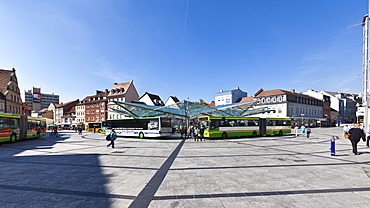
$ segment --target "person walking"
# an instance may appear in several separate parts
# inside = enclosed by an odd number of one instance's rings
[[[309,138],[311,133],[311,129],[312,128],[308,127],[306,129],[306,134],[307,138]]]
[[[305,135],[305,133],[306,127],[302,124],[301,128],[300,128],[302,136],[303,138]]]
[[[180,131],[181,139],[183,139],[184,130],[182,126],[180,126],[179,133]]]
[[[114,142],[116,138],[116,133],[114,129],[112,129],[112,131],[110,133],[110,140],[111,142],[107,145],[107,149],[111,144],[113,149],[114,147],[115,149],[114,145]]]
[[[202,125],[199,131],[200,139],[200,141],[203,141],[204,137],[204,133],[205,127],[206,126]]]
[[[299,128],[297,124],[294,129],[295,131],[295,137],[298,137],[299,132]]]
[[[188,127],[184,126],[183,131],[185,139],[189,138],[188,137],[187,128]]]
[[[352,127],[348,132],[350,135],[349,141],[350,139],[352,146],[352,151],[354,155],[358,155],[359,154],[357,149],[357,145],[361,138],[365,143],[366,139],[366,136],[363,130],[361,129],[359,124],[355,124],[353,129]]]
[[[198,141],[198,137],[199,131],[197,126],[194,126],[193,130],[194,132],[193,133],[194,137],[194,141]]]
[[[53,135],[56,139],[58,136],[58,127],[56,126],[55,125],[52,131],[53,131]]]
[[[78,130],[78,134],[81,135],[82,135],[82,128],[80,126],[76,129]]]
[[[192,124],[188,130],[188,138],[193,138],[193,136],[194,126],[193,128]]]

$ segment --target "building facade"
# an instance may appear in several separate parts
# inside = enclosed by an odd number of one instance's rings
[[[292,119],[292,124],[295,125],[318,126],[326,126],[326,120],[323,116],[323,101],[307,95],[301,93],[297,93],[293,90],[291,91],[287,91],[279,89],[263,91],[265,90],[261,89],[256,93],[255,92],[253,99],[256,103],[255,108],[266,108],[268,112],[257,114],[252,116],[267,117],[279,117],[284,118],[288,117]],[[241,99],[244,100],[251,100],[249,99]]]
[[[1,92],[0,93],[0,111],[1,113],[5,113],[6,112],[5,108],[6,104],[6,99],[5,95]]]
[[[78,106],[79,110],[78,113],[80,114],[84,114],[85,116],[83,120],[85,121],[80,120],[79,122],[84,122],[86,126],[89,122],[99,122],[106,121],[108,116],[107,109],[107,105],[108,101],[107,96],[109,92],[107,91],[109,90],[101,91],[97,90],[95,95],[89,96],[88,96],[82,100]],[[82,115],[79,115],[78,119],[82,119]],[[81,111],[85,109],[84,113]]]
[[[175,96],[170,96],[165,103],[165,106],[169,106],[177,103],[180,102],[178,98]]]
[[[78,98],[77,100],[73,101],[63,104],[64,103],[58,104],[49,104],[52,105],[55,107],[54,112],[54,124],[60,128],[67,129],[69,129],[73,127],[76,127],[76,121],[75,110],[73,109],[79,102]],[[49,106],[49,110],[51,107],[52,106]]]
[[[119,83],[114,83],[114,84],[109,92],[107,97],[108,99],[108,108],[107,106],[108,112],[108,119],[117,119],[125,117],[119,112],[123,110],[119,105],[118,105],[113,102],[113,101],[124,102],[132,102],[139,99],[139,97],[133,82],[133,80],[129,81],[131,82],[122,83],[118,84]]]
[[[323,117],[326,118],[326,121],[327,125],[325,126],[331,126],[335,124],[337,120],[337,117],[331,117],[331,101],[330,96],[328,96],[320,92],[315,91],[311,89],[310,89],[303,93],[304,94],[305,94],[320,100],[322,100],[323,104]]]
[[[215,105],[217,106],[221,105],[225,105],[234,103],[238,102],[241,98],[249,96],[246,94],[248,93],[239,89],[239,87],[235,88],[237,89],[225,91],[221,90],[220,92],[216,93],[215,100]]]
[[[358,95],[346,93],[334,92],[324,91],[319,92],[330,97],[331,103],[331,108],[337,111],[338,111],[338,123],[352,123],[356,122],[356,118],[357,104],[361,100]]]
[[[33,110],[39,111],[39,110],[48,108],[50,104],[50,103],[54,103],[59,104],[59,95],[54,95],[54,93],[51,94],[41,93],[41,88],[36,88],[34,86],[32,90],[25,91],[25,102],[27,102],[29,107]]]
[[[139,98],[139,101],[145,103],[146,105],[157,106],[163,106],[165,105],[163,101],[162,100],[159,95],[157,95],[146,92],[146,93]]]
[[[22,109],[22,102],[20,94],[16,72],[15,68],[11,69],[13,70],[8,70],[0,69],[0,92],[4,95],[6,100],[5,111],[6,113],[19,114],[19,115],[23,114]]]

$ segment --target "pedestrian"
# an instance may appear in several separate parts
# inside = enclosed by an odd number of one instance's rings
[[[206,126],[202,125],[199,131],[200,139],[200,141],[203,141],[204,137],[204,133],[205,127]]]
[[[80,126],[76,129],[78,129],[78,134],[81,135],[82,135],[82,128]]]
[[[311,133],[311,129],[312,128],[308,127],[306,129],[306,134],[307,138],[309,138]]]
[[[56,126],[55,125],[52,131],[53,131],[53,135],[56,139],[58,136],[58,127]]]
[[[352,146],[352,151],[354,155],[358,155],[357,145],[361,138],[365,143],[366,139],[366,136],[363,130],[361,129],[359,124],[355,124],[353,129],[352,127],[348,132],[350,135],[349,141],[350,139]]]
[[[305,135],[305,133],[306,127],[302,124],[301,128],[300,128],[302,136],[303,138]]]
[[[299,128],[297,124],[294,129],[295,131],[295,137],[298,137],[299,132]]]
[[[114,147],[115,149],[114,145],[114,142],[116,138],[116,133],[114,129],[112,129],[112,131],[110,133],[110,140],[111,142],[107,145],[107,149],[111,144],[113,149]]]
[[[198,141],[198,137],[199,131],[197,126],[196,125],[193,129],[194,133],[193,131],[194,141]]]
[[[188,138],[187,127],[185,126],[184,125],[183,132],[185,139],[187,139]]]
[[[347,132],[351,129],[347,126],[349,125],[345,125],[343,128],[344,138],[348,139],[349,137],[349,133]]]
[[[183,139],[184,130],[182,126],[180,126],[179,132],[180,130],[181,139]]]
[[[192,124],[188,130],[188,138],[193,138],[193,136],[194,126],[193,128]]]

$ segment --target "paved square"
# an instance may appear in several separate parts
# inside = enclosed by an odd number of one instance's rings
[[[363,142],[359,143],[360,156],[351,154],[351,143],[342,137],[342,128],[332,128],[314,128],[310,139],[290,135],[271,137],[259,137],[195,141],[191,139],[182,140],[175,136],[171,138],[159,139],[117,138],[115,149],[107,149],[104,135],[84,132],[82,136],[73,131],[62,131],[58,139],[46,137],[38,140],[27,140],[14,143],[7,143],[0,146],[0,163],[1,167],[0,184],[0,207],[150,207],[154,208],[173,207],[286,207],[370,207],[370,151]],[[336,140],[336,156],[330,156],[330,139],[333,134],[341,139]]]

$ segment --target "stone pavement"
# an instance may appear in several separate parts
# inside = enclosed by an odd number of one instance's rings
[[[190,139],[182,140],[177,137],[158,139],[118,138],[115,149],[105,147],[104,135],[84,132],[82,136],[74,132],[62,131],[58,139],[46,137],[41,139],[2,144],[0,148],[0,207],[150,207],[154,208],[171,207],[314,207],[370,207],[370,151],[363,142],[359,143],[360,156],[351,154],[351,146],[349,141],[341,136],[342,132],[341,128],[314,128],[310,139],[290,135],[271,137],[240,138],[221,140],[194,141]],[[330,139],[333,134],[340,137],[336,142],[337,156],[330,156]]]

